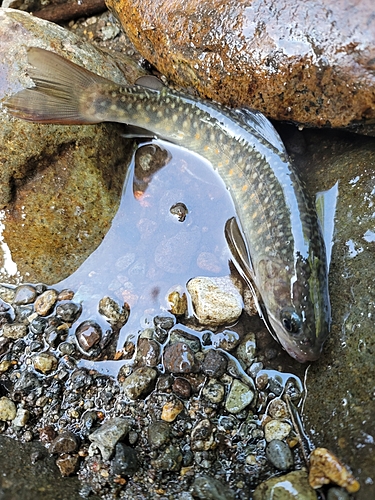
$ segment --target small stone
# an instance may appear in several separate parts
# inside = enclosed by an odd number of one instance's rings
[[[75,353],[76,349],[75,345],[71,342],[63,342],[59,344],[58,349],[63,355],[71,356]]]
[[[87,352],[94,346],[99,343],[102,337],[102,330],[100,326],[96,322],[88,320],[81,323],[77,328],[75,333],[78,343],[83,350]]]
[[[229,488],[226,484],[210,476],[204,475],[195,478],[192,488],[193,492],[193,496],[201,500],[235,500],[235,492]]]
[[[15,391],[25,392],[23,393],[39,392],[41,385],[38,378],[36,374],[28,371],[22,371],[14,387]]]
[[[73,432],[69,431],[64,431],[60,434],[52,441],[49,451],[52,454],[64,454],[73,453],[77,451],[79,446],[79,440],[77,436]]]
[[[188,209],[184,203],[180,202],[177,203],[173,205],[172,205],[170,209],[170,213],[175,216],[179,223],[180,222],[184,222],[188,213]]]
[[[99,303],[98,310],[101,315],[103,315],[111,326],[120,329],[124,325],[125,325],[128,319],[130,311],[129,306],[126,304],[120,307],[118,303],[113,299],[107,296],[101,299]]]
[[[158,343],[154,340],[149,339],[145,338],[139,338],[137,346],[136,364],[143,366],[153,367],[157,366],[159,362],[160,352],[160,347]]]
[[[158,457],[156,460],[152,460],[151,463],[154,468],[161,471],[177,471],[180,469],[182,461],[182,454],[178,447],[172,446],[168,446]]]
[[[207,353],[202,364],[202,372],[209,376],[216,378],[220,378],[224,374],[227,367],[227,359],[225,355],[218,351],[213,349],[209,349]]]
[[[12,303],[15,295],[16,290],[15,288],[11,288],[3,285],[0,285],[0,298],[4,301],[8,303]]]
[[[228,412],[235,414],[239,413],[251,403],[254,397],[254,393],[249,387],[238,380],[234,379],[225,403],[225,407]]]
[[[54,428],[50,425],[48,425],[44,427],[39,429],[39,437],[41,442],[46,443],[50,443],[54,440],[56,436],[56,432]]]
[[[26,325],[20,323],[16,323],[8,324],[7,323],[2,326],[2,333],[5,338],[15,339],[19,339],[24,337],[27,333],[27,329]]]
[[[253,362],[248,371],[249,375],[253,378],[255,379],[260,371],[263,369],[263,363],[261,362]]]
[[[33,286],[29,285],[21,285],[16,288],[15,295],[13,300],[13,304],[17,305],[21,305],[30,304],[34,302],[37,296],[37,294],[36,290]]]
[[[79,462],[79,455],[77,454],[72,455],[68,454],[64,454],[57,458],[56,463],[59,469],[62,476],[65,477],[69,476],[73,474],[78,470]]]
[[[186,332],[178,328],[174,328],[174,329],[170,331],[170,345],[180,342],[186,343],[195,354],[201,350],[201,343],[199,338],[195,335]]]
[[[271,441],[268,445],[266,449],[266,454],[267,458],[276,468],[284,471],[292,467],[294,462],[292,453],[288,445],[284,442],[276,439]]]
[[[63,304],[59,304],[56,308],[56,316],[66,323],[72,325],[79,317],[82,311],[82,307],[81,304],[77,304],[73,302],[67,302]]]
[[[16,415],[16,406],[13,401],[8,398],[4,396],[0,398],[0,421],[10,421],[15,419]]]
[[[72,300],[74,297],[74,291],[73,291],[69,289],[65,289],[60,292],[59,292],[57,300],[59,301]]]
[[[170,440],[170,425],[166,421],[161,420],[152,422],[148,428],[148,438],[150,447],[155,449],[159,448],[165,444]]]
[[[253,500],[273,500],[277,499],[288,500],[317,500],[317,493],[309,486],[307,475],[306,471],[298,470],[285,475],[271,478],[257,486],[253,494]]]
[[[340,461],[334,454],[325,448],[315,448],[310,455],[310,460],[309,483],[312,488],[316,489],[321,487],[325,484],[332,482],[346,489],[350,493],[356,493],[360,487],[359,483],[350,472]]]
[[[180,316],[185,315],[188,309],[187,297],[185,293],[181,293],[177,290],[175,290],[168,294],[169,310],[173,315],[178,316]]]
[[[182,411],[184,407],[183,403],[179,400],[174,400],[169,402],[168,402],[163,406],[162,410],[161,419],[164,421],[169,422],[173,422],[176,418]]]
[[[155,332],[155,338],[159,343],[163,344],[166,340],[168,336],[169,331],[174,327],[175,321],[174,317],[170,316],[155,316],[153,322],[154,320]]]
[[[128,446],[123,443],[117,443],[115,449],[115,455],[111,463],[112,473],[121,476],[132,476],[138,471],[139,467],[139,463],[137,453],[134,449]]]
[[[213,427],[211,423],[208,419],[202,419],[198,424],[193,427],[191,434],[191,449],[194,451],[208,451],[214,444]]]
[[[286,438],[289,434],[291,430],[291,425],[285,422],[278,420],[272,419],[265,424],[264,428],[265,438],[267,442],[271,442],[273,440],[282,440]]]
[[[58,363],[57,359],[53,355],[48,352],[42,352],[32,356],[33,365],[35,369],[45,374],[55,370],[57,367]]]
[[[201,324],[213,327],[231,324],[237,321],[242,312],[243,305],[241,296],[234,284],[229,276],[215,278],[199,277],[191,279],[187,284],[187,289],[191,297],[195,315]]]
[[[184,342],[178,342],[168,346],[164,351],[163,359],[165,368],[168,372],[175,373],[187,373],[196,372],[198,367],[195,359],[194,354],[190,347]]]
[[[142,367],[137,369],[122,382],[122,387],[125,394],[129,399],[135,400],[142,395],[147,393],[151,391],[153,387],[157,374],[156,370],[152,368],[146,367]]]
[[[34,305],[34,309],[37,314],[41,316],[47,316],[51,311],[57,301],[58,294],[56,290],[50,289],[44,292],[35,300]]]
[[[237,332],[226,329],[219,333],[212,336],[212,344],[215,348],[219,348],[225,351],[230,352],[237,347],[240,341],[240,337]]]
[[[9,361],[5,360],[0,362],[0,374],[3,373],[5,373],[12,365],[13,364]]]
[[[179,377],[177,377],[174,381],[172,385],[172,389],[175,394],[179,397],[183,398],[184,399],[189,399],[191,394],[192,389],[190,384],[186,379]]]
[[[13,427],[24,427],[28,421],[30,416],[30,412],[26,409],[21,406],[17,409],[17,411],[16,416],[12,422]]]
[[[223,385],[220,383],[216,381],[212,380],[210,380],[204,388],[203,391],[203,395],[205,399],[215,404],[222,402],[224,398],[225,393],[225,389]]]
[[[281,420],[289,417],[289,413],[288,410],[286,403],[282,400],[278,398],[275,398],[275,399],[271,401],[268,407],[268,413],[272,418]]]
[[[128,434],[131,427],[131,423],[130,419],[118,417],[114,417],[102,424],[101,427],[89,435],[89,439],[100,449],[103,460],[108,460],[113,453],[117,442]]]
[[[245,369],[251,366],[255,358],[256,354],[256,347],[255,334],[251,332],[247,334],[243,340],[240,343],[237,348],[236,355],[237,359],[241,362]]]

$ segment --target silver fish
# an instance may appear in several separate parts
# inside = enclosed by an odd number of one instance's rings
[[[281,139],[271,124],[261,113],[248,110],[231,110],[215,103],[199,100],[165,88],[146,88],[140,85],[121,86],[92,73],[51,52],[32,47],[27,53],[31,68],[29,72],[35,86],[15,94],[4,103],[11,114],[25,120],[44,123],[83,124],[109,121],[122,123],[148,131],[147,136],[151,134],[187,148],[209,160],[222,178],[234,201],[239,223],[235,219],[227,222],[226,235],[237,268],[248,282],[256,299],[259,311],[269,329],[290,355],[300,362],[317,360],[329,332],[331,322],[325,245],[314,205],[307,195],[300,180],[291,165]]]

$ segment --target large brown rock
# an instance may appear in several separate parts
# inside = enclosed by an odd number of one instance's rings
[[[356,122],[375,118],[375,21],[373,0],[321,0],[301,0],[297,2],[265,0],[153,0],[106,0],[108,7],[115,11],[128,35],[138,50],[165,75],[179,86],[196,88],[200,95],[237,107],[245,105],[255,108],[275,119],[293,121],[308,125],[342,127]]]

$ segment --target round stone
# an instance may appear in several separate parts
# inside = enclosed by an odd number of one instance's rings
[[[254,392],[246,385],[241,382],[237,379],[234,379],[225,403],[225,407],[228,412],[235,414],[239,413],[251,403],[254,397]]]
[[[33,286],[29,285],[19,285],[21,286],[17,287],[13,301],[13,304],[18,305],[23,305],[32,303],[35,301],[37,294],[36,290]]]
[[[148,439],[149,443],[152,448],[158,448],[165,444],[169,441],[170,437],[170,425],[166,421],[160,420],[152,422],[148,428]]]
[[[54,306],[57,300],[58,295],[57,291],[53,289],[49,289],[44,292],[35,300],[34,305],[34,309],[37,314],[41,316],[45,316],[49,314]]]
[[[289,423],[278,420],[273,419],[265,424],[264,429],[265,437],[267,442],[271,442],[273,440],[282,440],[286,438],[289,434],[291,430],[291,426]]]
[[[57,367],[58,363],[57,359],[53,355],[48,352],[44,352],[36,354],[32,357],[33,364],[35,369],[45,374],[54,371]]]
[[[79,346],[85,351],[89,351],[91,348],[99,343],[102,337],[102,330],[100,326],[96,322],[92,321],[83,321],[77,328],[75,333]]]
[[[179,400],[176,399],[165,404],[162,409],[161,419],[164,421],[169,422],[173,422],[176,418],[182,411],[184,407],[183,403]]]
[[[13,401],[8,398],[4,396],[0,398],[0,420],[3,421],[10,421],[15,419],[16,415],[16,406]]]
[[[203,390],[203,394],[204,398],[212,403],[213,403],[217,404],[224,400],[225,390],[224,386],[220,383],[216,381],[212,380],[210,380],[204,388]]]
[[[292,467],[294,462],[292,453],[288,445],[284,442],[280,440],[276,439],[271,441],[268,445],[266,449],[266,454],[267,458],[277,469],[282,470],[286,470]]]
[[[164,357],[163,357],[165,369],[169,372],[174,373],[189,373],[197,371],[197,367],[193,351],[185,342],[177,342],[167,347],[164,352]]]
[[[214,349],[210,349],[207,353],[202,364],[202,370],[207,376],[218,378],[222,376],[225,372],[227,365],[227,359],[224,354]]]
[[[137,369],[125,379],[122,383],[123,390],[125,395],[130,399],[135,400],[144,394],[150,392],[154,384],[154,381],[157,375],[157,371],[152,368],[148,367],[142,367]]]

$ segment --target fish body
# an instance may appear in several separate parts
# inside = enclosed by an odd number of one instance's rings
[[[46,123],[77,124],[105,122],[118,122],[149,131],[156,136],[191,150],[207,159],[219,173],[232,197],[241,229],[236,223],[227,225],[228,237],[236,265],[252,287],[260,305],[260,310],[269,328],[289,354],[300,362],[312,361],[318,358],[330,328],[330,308],[325,246],[315,208],[292,167],[280,138],[268,120],[261,114],[247,110],[233,111],[214,103],[199,100],[164,88],[157,90],[140,86],[121,86],[96,75],[48,51],[32,47],[28,53],[31,68],[29,74],[36,85],[9,98],[5,105],[14,116],[31,121]]]

